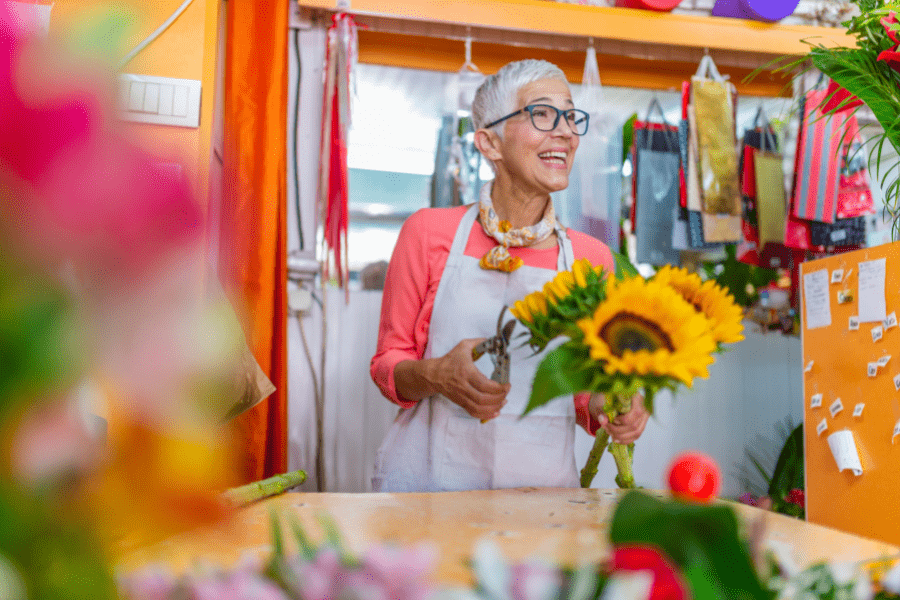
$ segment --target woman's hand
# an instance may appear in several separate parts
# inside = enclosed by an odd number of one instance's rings
[[[489,419],[499,416],[499,411],[506,402],[506,395],[510,388],[510,384],[500,384],[488,378],[475,366],[472,354],[474,349],[483,339],[464,339],[445,355],[431,363],[430,378],[437,391],[461,407],[474,418]]]
[[[611,423],[603,412],[604,398],[601,394],[592,394],[589,405],[589,410],[592,416],[599,421],[601,428],[608,432],[612,441],[621,444],[629,444],[638,439],[644,430],[650,415],[644,405],[644,397],[639,394],[632,398],[631,410],[627,413],[617,416]]]
[[[440,393],[464,409],[471,416],[480,419],[490,419],[496,417],[506,401],[506,395],[510,388],[510,384],[499,384],[484,376],[475,365],[471,352],[483,339],[465,339],[444,356],[431,359],[402,361],[396,365],[394,373],[396,389],[400,397],[408,401],[415,401]]]

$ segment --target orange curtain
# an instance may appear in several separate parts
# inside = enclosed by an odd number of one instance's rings
[[[224,167],[220,274],[224,284],[243,311],[245,334],[258,362],[277,388],[273,395],[236,419],[234,425],[243,460],[237,477],[246,483],[287,471],[287,449],[286,276],[286,147],[288,83],[288,32],[289,0],[259,1],[238,0],[225,3],[227,12],[224,96]]]

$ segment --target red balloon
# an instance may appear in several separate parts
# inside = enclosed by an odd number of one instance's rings
[[[711,501],[719,492],[721,480],[720,473],[717,465],[711,457],[701,453],[691,452],[677,456],[670,467],[668,480],[669,488],[673,495],[682,499],[703,503]]]

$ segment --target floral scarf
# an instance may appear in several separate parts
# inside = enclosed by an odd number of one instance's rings
[[[552,201],[548,202],[545,212],[541,221],[534,225],[511,230],[511,224],[505,220],[500,220],[495,211],[491,199],[492,182],[488,182],[481,189],[479,202],[480,222],[486,234],[494,238],[499,244],[482,257],[479,264],[484,269],[493,269],[505,272],[512,272],[522,266],[523,262],[521,258],[511,256],[508,251],[508,247],[530,246],[545,240],[556,230],[556,219]]]

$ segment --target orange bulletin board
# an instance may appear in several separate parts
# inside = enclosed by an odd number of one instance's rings
[[[900,383],[900,317],[900,246],[900,242],[802,263],[800,273],[803,362],[803,388],[806,476],[806,512],[808,521],[895,544],[900,544],[900,435],[894,436],[895,425],[900,429],[900,384],[895,385],[895,376]],[[857,329],[849,322],[862,311],[871,314],[872,300],[877,294],[879,259],[884,259],[884,303],[887,321],[857,323]],[[853,441],[848,446],[855,445],[862,473],[857,476],[849,467],[840,472],[828,438],[837,433],[832,443]],[[824,325],[825,291],[831,325]],[[843,270],[842,281],[836,281],[835,270]],[[863,267],[863,286],[860,290],[860,263]],[[824,420],[827,429],[817,432]],[[843,407],[837,412],[837,399]],[[846,300],[839,303],[838,294]],[[898,317],[890,321],[892,312]],[[823,275],[828,277],[823,287]]]

